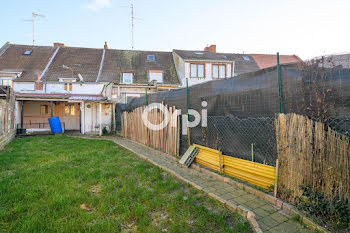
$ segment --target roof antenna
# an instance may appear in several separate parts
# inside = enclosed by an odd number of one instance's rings
[[[31,21],[32,23],[32,33],[33,47],[35,43],[34,25],[36,16],[37,17],[40,17],[45,18],[45,15],[40,14],[33,12],[32,15],[32,19],[28,20],[23,20],[26,21]]]
[[[134,14],[134,7],[133,0],[130,0],[130,6],[121,6],[124,7],[130,7],[131,21],[131,49],[134,50],[134,28],[135,24],[134,21],[137,20],[143,20],[143,19],[135,17]]]

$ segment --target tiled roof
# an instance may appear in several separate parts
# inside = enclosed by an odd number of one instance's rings
[[[245,54],[225,53],[214,53],[210,51],[198,51],[178,50],[174,50],[174,52],[180,56],[180,57],[186,61],[194,61],[198,60],[205,61],[225,61],[230,62],[234,61],[235,63],[234,71],[235,75],[239,75],[245,73],[253,72],[258,70],[260,69],[258,66],[249,54]]]
[[[36,46],[20,45],[16,45],[10,44],[6,51],[0,56],[0,71],[14,71],[23,72],[20,78],[21,81],[33,81],[37,79],[38,73],[41,74],[49,60],[54,51],[54,47],[44,46]],[[27,50],[32,51],[30,55],[22,55]]]
[[[251,56],[255,61],[260,69],[262,69],[275,66],[277,65],[277,55],[267,54],[251,54]],[[281,55],[279,56],[280,60],[280,64],[294,63],[298,63],[303,61],[297,56],[295,55]]]
[[[22,76],[18,77],[17,81],[36,81],[37,75],[42,73],[46,66],[48,67],[42,78],[43,81],[59,81],[59,78],[77,78],[78,74],[81,74],[85,82],[96,82],[97,78],[101,82],[112,82],[119,83],[121,72],[126,71],[130,71],[134,72],[133,82],[140,84],[148,84],[148,70],[163,70],[163,79],[165,84],[179,84],[179,83],[173,59],[172,52],[139,51],[106,49],[102,65],[102,69],[100,70],[103,49],[82,48],[74,47],[60,47],[55,55],[56,48],[48,46],[11,45],[0,58],[0,71],[14,71],[23,72]],[[32,50],[32,54],[28,56],[22,55],[25,50]],[[147,61],[147,55],[154,55],[154,61]],[[69,67],[70,69],[64,68],[63,65]],[[53,56],[52,63],[49,62]],[[97,76],[101,70],[99,78]]]
[[[141,84],[148,83],[148,70],[163,70],[163,80],[165,84],[179,84],[179,81],[176,72],[172,54],[171,52],[140,51],[122,50],[114,50],[108,49],[105,54],[102,72],[101,71],[100,80],[102,82],[111,82],[120,83],[121,73],[124,72],[130,71],[134,73],[133,82]],[[154,61],[147,60],[147,55],[154,55]]]
[[[103,49],[80,48],[74,47],[60,47],[60,48],[49,67],[43,78],[43,81],[59,81],[59,78],[72,78],[72,76],[76,79],[78,74],[81,74],[85,82],[95,82],[97,77],[100,65]],[[70,68],[70,69],[63,68],[63,64],[64,65]]]
[[[239,75],[242,74],[256,71],[260,69],[252,57],[248,54],[236,54],[224,53],[220,53],[224,55],[229,59],[235,61],[234,67],[234,71],[235,75]]]
[[[179,55],[182,59],[187,60],[206,60],[211,61],[209,60],[226,61],[233,61],[224,54],[218,53],[214,53],[210,51],[198,51],[180,50],[173,50],[175,53]]]

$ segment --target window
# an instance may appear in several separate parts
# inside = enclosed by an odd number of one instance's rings
[[[40,108],[40,114],[43,115],[48,115],[49,110],[49,106],[47,105],[41,105]]]
[[[147,55],[147,61],[155,61],[155,55]]]
[[[11,78],[2,78],[4,79],[0,79],[0,85],[4,86],[8,86],[12,87],[12,84],[13,82]]]
[[[64,90],[66,91],[70,91],[71,93],[72,89],[72,84],[70,83],[65,83],[64,86]]]
[[[205,73],[204,64],[190,64],[190,77],[193,78],[205,78],[205,74],[203,73]]]
[[[244,55],[245,56],[242,56],[245,61],[250,61],[250,58],[248,56]]]
[[[226,65],[222,64],[221,65],[219,64],[213,64],[212,67],[212,76],[215,80],[216,77],[216,79],[221,78],[225,78],[226,76]]]
[[[27,56],[28,56],[32,54],[32,50],[25,50],[22,55]]]
[[[161,70],[149,70],[149,82],[152,82],[154,80],[158,83],[163,83],[163,71]]]
[[[64,109],[64,114],[67,116],[72,116],[76,115],[75,106],[74,104],[65,104]]]
[[[122,78],[121,83],[127,84],[131,84],[133,81],[133,73],[129,72],[124,72],[126,73],[122,73]]]

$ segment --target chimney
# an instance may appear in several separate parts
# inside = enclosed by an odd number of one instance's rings
[[[35,90],[43,90],[43,83],[41,81],[40,75],[38,72],[38,78],[36,82],[35,83]]]
[[[108,46],[107,41],[105,41],[104,48],[106,51],[108,48]]]
[[[65,47],[66,45],[64,43],[54,42],[54,46],[55,48],[58,47]]]
[[[210,45],[209,47],[205,47],[204,50],[205,51],[209,51],[213,53],[216,53],[216,45],[214,44]]]

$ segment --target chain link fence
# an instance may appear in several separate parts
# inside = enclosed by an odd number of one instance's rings
[[[223,80],[216,80],[185,88],[165,92],[161,92],[133,99],[127,106],[119,106],[120,111],[129,111],[144,105],[154,103],[163,103],[169,106],[174,106],[182,111],[181,114],[187,114],[187,109],[193,109],[200,113],[203,108],[201,102],[207,101],[207,127],[196,126],[190,129],[190,142],[216,149],[221,150],[224,154],[274,166],[277,158],[275,122],[275,117],[281,111],[286,114],[291,113],[307,116],[314,120],[319,120],[340,134],[345,135],[350,135],[350,69],[345,69],[341,67],[323,67],[319,62],[310,64],[303,64],[281,65],[281,83],[278,82],[278,74],[276,66],[255,72]],[[188,149],[188,135],[180,135],[180,155]],[[190,122],[194,117],[190,116]]]

